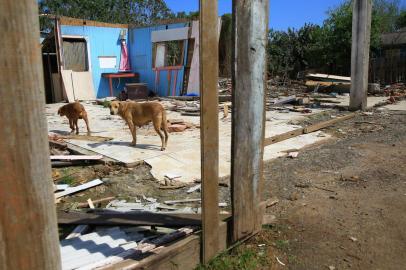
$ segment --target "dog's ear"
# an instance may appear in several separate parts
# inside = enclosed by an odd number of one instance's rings
[[[121,101],[118,102],[119,106],[119,110],[122,111],[124,111],[125,110],[127,106],[127,102]]]

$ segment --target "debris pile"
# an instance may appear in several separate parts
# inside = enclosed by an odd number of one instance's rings
[[[78,234],[74,237],[70,237],[61,241],[60,245],[62,264],[62,269],[94,269],[115,264],[130,258],[139,260],[155,250],[161,249],[166,245],[188,235],[192,234],[196,229],[195,227],[185,227],[178,229],[158,228],[154,230],[144,227],[119,227],[105,228],[101,227],[85,234]]]
[[[219,93],[222,94],[231,94],[232,90],[232,82],[231,78],[219,78],[218,83]]]

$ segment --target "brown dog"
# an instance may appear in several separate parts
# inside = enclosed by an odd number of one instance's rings
[[[67,104],[59,108],[58,113],[61,116],[65,116],[68,118],[70,127],[71,128],[71,132],[72,134],[75,130],[76,127],[76,134],[79,134],[78,123],[77,125],[78,119],[82,119],[85,121],[87,129],[87,135],[90,135],[91,132],[89,126],[87,115],[87,113],[83,105],[78,102],[73,102],[68,104]]]
[[[155,130],[160,137],[162,142],[161,151],[165,150],[167,144],[168,138],[166,112],[162,105],[156,102],[151,102],[139,103],[130,101],[128,102],[112,101],[109,106],[111,115],[120,115],[126,122],[131,132],[133,139],[131,145],[134,146],[136,145],[136,126],[142,126],[152,121]],[[161,130],[163,131],[164,135],[162,134]]]

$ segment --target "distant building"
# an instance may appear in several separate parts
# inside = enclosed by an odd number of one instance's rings
[[[112,96],[119,96],[124,89],[131,83],[132,85],[139,84],[147,88],[150,95],[165,96],[199,95],[199,78],[198,21],[176,20],[141,27],[123,24],[114,24],[64,17],[56,18],[54,28],[42,42],[42,46],[45,92],[47,103],[59,102],[65,100],[70,102],[76,100],[90,100]]]
[[[402,28],[396,32],[388,33],[381,35],[382,49],[380,53],[377,57],[371,59],[370,66],[370,81],[377,82],[384,84],[389,84],[401,82],[406,82],[406,28]]]

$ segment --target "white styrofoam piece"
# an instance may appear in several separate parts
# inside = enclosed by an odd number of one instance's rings
[[[96,180],[93,180],[84,184],[74,187],[70,187],[65,190],[61,192],[55,193],[55,199],[57,199],[64,196],[75,193],[80,191],[85,190],[98,185],[103,184],[103,181],[99,179],[94,179]]]

